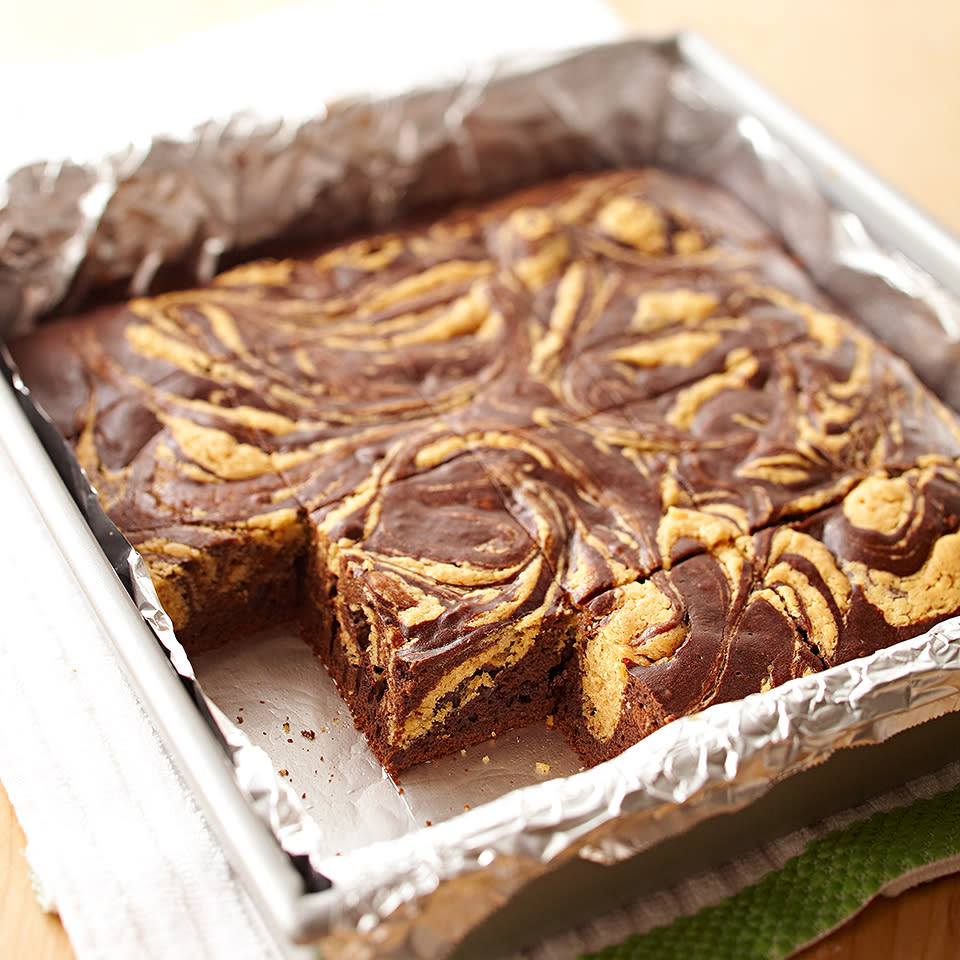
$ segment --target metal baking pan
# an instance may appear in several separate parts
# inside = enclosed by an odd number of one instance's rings
[[[733,856],[744,849],[946,762],[960,713],[960,626],[952,621],[874,657],[673,723],[616,759],[591,769],[508,790],[505,778],[489,800],[436,822],[363,843],[336,859],[316,846],[316,817],[275,772],[274,754],[250,743],[194,674],[131,551],[110,526],[57,435],[33,407],[13,370],[0,392],[1,443],[23,477],[50,531],[87,594],[168,746],[254,899],[279,935],[334,955],[363,948],[398,957],[494,956],[548,931],[547,903],[564,902],[566,923]],[[277,126],[201,133],[201,143],[165,144],[123,179],[111,168],[113,189],[105,191],[96,171],[78,167],[68,183],[79,199],[71,240],[85,246],[64,271],[59,238],[21,271],[0,270],[6,330],[32,323],[35,304],[72,303],[105,279],[140,293],[169,265],[203,281],[227,251],[328,227],[379,226],[422,208],[496,193],[568,169],[658,163],[711,178],[753,206],[802,258],[819,284],[905,355],[942,398],[960,407],[950,372],[960,353],[960,244],[817,132],[694,34],[658,41],[633,40],[475,72],[469,81],[377,101],[342,101],[278,134]],[[235,166],[236,174],[288,186],[269,174],[283,165],[310,182],[302,207],[287,208],[281,222],[266,216],[270,203],[235,204],[229,224],[214,196],[206,216],[163,232],[161,253],[143,237],[124,235],[124,203],[133,195],[142,209],[157,181],[183,175],[200,184],[239,155],[259,161]],[[12,217],[33,188],[21,178],[10,190]],[[248,182],[229,185],[241,199]],[[103,198],[91,219],[90,196]]]

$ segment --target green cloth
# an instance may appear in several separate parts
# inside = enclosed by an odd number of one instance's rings
[[[960,787],[897,809],[880,813],[810,843],[803,852],[760,881],[713,906],[595,953],[582,956],[582,960],[765,960],[781,960],[829,933],[863,908],[874,896],[914,875],[917,883],[957,867],[943,862],[960,855]]]

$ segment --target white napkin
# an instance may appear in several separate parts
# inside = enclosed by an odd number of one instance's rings
[[[574,48],[622,37],[623,23],[601,0],[487,0],[469,5],[433,0],[330,0],[289,7],[190,36],[148,52],[86,61],[0,67],[0,88],[19,92],[3,104],[4,137],[0,138],[0,203],[4,173],[30,161],[65,158],[94,162],[133,143],[146,146],[156,134],[183,134],[209,119],[224,119],[242,111],[270,118],[315,116],[319,103],[354,94],[389,95],[427,83],[461,78],[495,57]]]
[[[48,905],[58,909],[79,960],[98,958],[279,958],[287,955],[253,909],[118,664],[114,650],[4,450],[0,447],[5,548],[0,554],[0,583],[4,584],[4,631],[0,647],[0,774],[28,840],[27,853]]]
[[[297,957],[305,952],[275,937],[253,907],[120,666],[86,596],[45,525],[42,514],[0,440],[0,502],[5,540],[0,556],[3,626],[0,635],[0,775],[28,840],[27,853],[48,903],[58,910],[79,960]],[[620,21],[597,0],[576,0],[559,6],[549,0],[486,0],[465,14],[459,4],[420,0],[396,4],[342,1],[289,8],[136,57],[0,70],[0,83],[23,94],[7,104],[6,135],[0,148],[0,172],[39,158],[92,158],[158,131],[181,131],[202,120],[250,107],[268,115],[280,108],[294,114],[327,96],[360,90],[386,91],[461,72],[469,62],[501,54],[579,46],[617,37]],[[301,102],[290,104],[291,91],[300,91]],[[204,63],[202,74],[188,65]]]

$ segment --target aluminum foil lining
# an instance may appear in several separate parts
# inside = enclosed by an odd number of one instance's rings
[[[680,40],[636,40],[470,70],[459,82],[385,98],[318,103],[312,116],[236,117],[89,164],[50,162],[14,171],[0,187],[0,330],[8,336],[93,299],[143,293],[176,283],[201,282],[246,253],[279,251],[305,237],[338,239],[358,230],[383,226],[418,211],[499,193],[569,171],[653,163],[704,177],[737,194],[781,235],[827,292],[906,358],[941,398],[960,408],[960,388],[950,375],[960,357],[960,304],[916,265],[875,243],[855,217],[830,205],[809,171],[754,118],[728,109],[723,91],[711,86]],[[363,743],[333,703],[321,710],[316,689],[280,703],[272,693],[239,702],[255,650],[242,650],[198,664],[197,708],[206,712],[232,759],[238,784],[291,856],[306,857],[333,887],[301,898],[305,926],[330,956],[440,957],[522,885],[573,856],[606,863],[622,860],[713,815],[745,807],[777,781],[823,760],[841,747],[879,741],[926,719],[960,708],[960,623],[952,621],[873,656],[671,724],[604,765],[582,772],[549,730],[538,728],[410,773],[401,788],[368,760]],[[184,680],[194,684],[193,673],[136,555],[105,524],[80,475],[74,495],[87,500],[88,518]],[[281,762],[291,741],[304,768],[316,763],[316,798]],[[318,728],[331,713],[344,718],[322,777]],[[345,850],[330,845],[352,808],[355,831]]]

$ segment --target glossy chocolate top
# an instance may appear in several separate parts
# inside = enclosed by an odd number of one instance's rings
[[[293,509],[342,585],[378,624],[384,664],[399,649],[406,664],[465,661],[507,623],[535,632],[542,620],[577,610],[589,636],[609,635],[619,656],[673,714],[756,690],[891,642],[960,609],[960,580],[949,573],[958,527],[960,426],[902,363],[832,308],[764,226],[732,199],[703,184],[651,169],[566,179],[432,224],[343,245],[311,259],[256,262],[225,273],[209,288],[162,295],[57,325],[12,345],[25,379],[65,433],[120,529],[173,544],[226,528],[241,537],[251,522]]]

